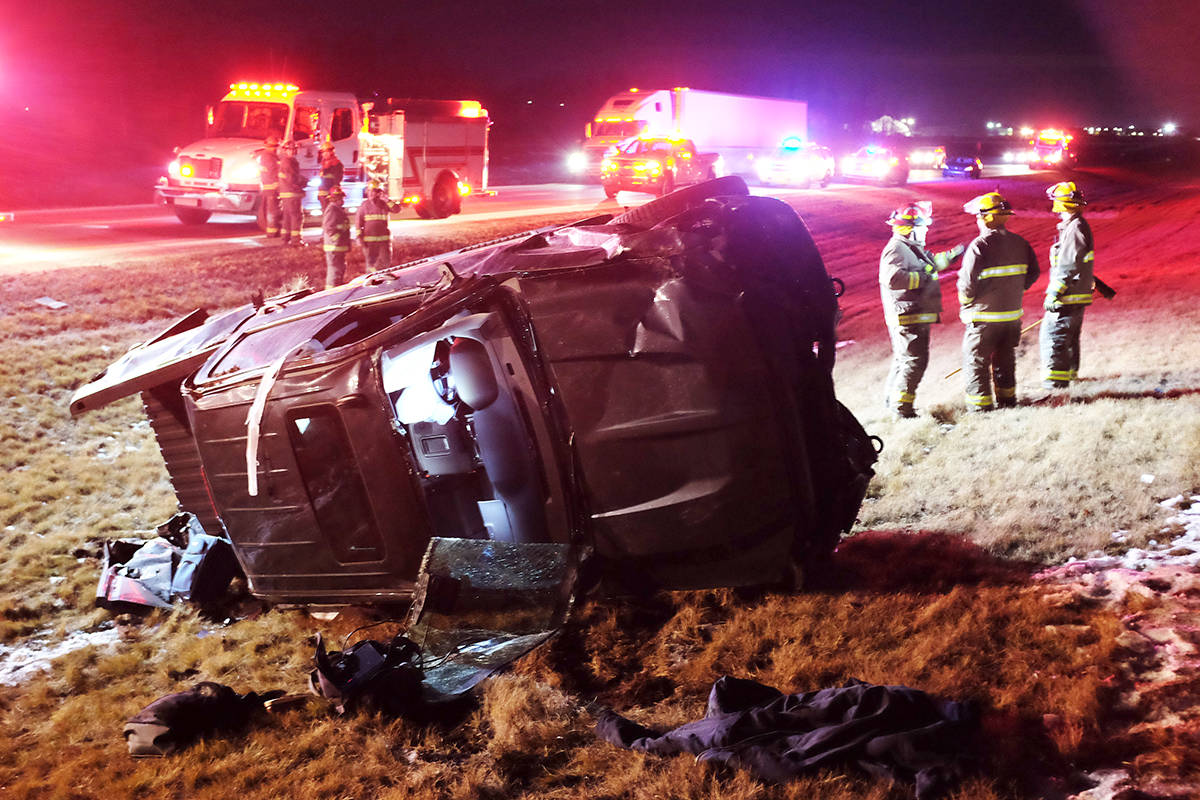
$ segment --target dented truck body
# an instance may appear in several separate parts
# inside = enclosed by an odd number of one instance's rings
[[[671,194],[625,214],[532,232],[365,276],[333,290],[274,298],[208,318],[198,311],[129,353],[76,393],[70,408],[75,415],[130,394],[141,393],[182,508],[196,514],[208,531],[228,535],[253,594],[273,602],[334,603],[386,602],[411,597],[423,553],[433,537],[567,545],[586,573],[624,590],[755,584],[786,578],[792,568],[827,556],[858,513],[875,456],[866,434],[834,397],[832,378],[837,308],[834,286],[803,223],[791,208],[772,198],[749,197],[740,178],[724,178]]]

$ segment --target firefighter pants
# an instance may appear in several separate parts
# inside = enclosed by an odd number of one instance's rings
[[[1057,310],[1047,311],[1042,322],[1039,341],[1041,359],[1043,367],[1043,380],[1056,386],[1065,387],[1077,377],[1080,360],[1080,337],[1085,306],[1069,306]]]
[[[994,406],[1007,407],[1016,406],[1016,385],[1015,372],[1016,348],[1020,340],[1021,324],[1019,320],[1008,322],[968,323],[964,334],[963,351],[963,368],[967,382],[965,393],[968,410],[991,410]]]
[[[341,251],[326,251],[325,256],[327,268],[326,277],[326,288],[331,288],[340,285],[344,280],[346,269],[346,260],[347,252],[343,250]]]
[[[261,202],[264,210],[265,232],[268,237],[277,237],[280,233],[280,222],[281,212],[277,190],[264,190],[261,195]]]
[[[889,325],[893,351],[892,360],[887,382],[885,401],[888,409],[894,412],[911,412],[918,386],[927,367],[929,358],[930,323],[911,325]]]
[[[376,271],[391,266],[391,241],[364,241],[362,243],[367,271]]]
[[[298,244],[302,242],[301,236],[302,226],[302,195],[283,195],[280,202],[282,214],[281,229],[281,237],[285,244],[294,241]]]

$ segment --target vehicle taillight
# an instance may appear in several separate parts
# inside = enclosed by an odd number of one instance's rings
[[[421,196],[418,194],[414,194],[403,197],[401,203],[411,205],[417,204],[421,202]]]
[[[459,196],[466,196],[470,194],[472,190],[470,185],[463,181],[458,181],[457,185]]]

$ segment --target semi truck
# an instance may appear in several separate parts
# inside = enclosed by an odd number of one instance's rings
[[[601,162],[608,149],[634,136],[689,138],[699,150],[720,154],[725,174],[754,175],[756,159],[774,152],[788,138],[807,139],[807,104],[801,101],[731,94],[677,87],[670,89],[644,90],[634,88],[609,98],[586,126],[582,146],[568,156],[568,170],[581,177],[599,175]]]
[[[176,150],[176,156],[155,188],[155,202],[170,207],[183,224],[204,224],[214,212],[255,216],[265,228],[265,208],[261,200],[258,157],[268,136],[295,142],[302,175],[310,180],[303,205],[306,214],[318,214],[320,207],[316,194],[320,144],[329,141],[345,169],[342,185],[347,209],[353,211],[361,202],[367,181],[377,180],[384,184],[391,198],[413,208],[422,218],[441,218],[459,212],[463,195],[486,191],[490,118],[478,100],[391,99],[362,103],[351,93],[300,89],[295,84],[231,83],[229,92],[207,112],[206,137]]]

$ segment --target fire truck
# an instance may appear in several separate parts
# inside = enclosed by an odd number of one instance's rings
[[[1070,145],[1074,138],[1071,134],[1059,129],[1044,129],[1039,131],[1030,143],[1033,149],[1033,155],[1029,163],[1030,169],[1042,169],[1069,168],[1075,166],[1077,155]]]
[[[192,225],[204,224],[214,212],[255,216],[265,228],[265,209],[261,201],[258,156],[268,135],[295,142],[302,175],[309,179],[303,206],[307,216],[321,211],[316,195],[320,143],[331,142],[345,169],[342,185],[347,210],[354,211],[361,202],[367,181],[380,180],[391,198],[409,206],[422,218],[444,218],[460,211],[462,196],[487,190],[488,134],[490,123],[487,112],[477,100],[389,99],[361,104],[352,93],[304,90],[292,84],[242,83],[235,83],[217,105],[208,108],[206,137],[176,151],[176,156],[155,188],[155,202],[171,207],[181,222]]]

